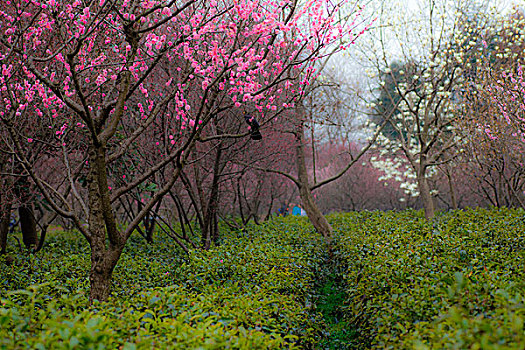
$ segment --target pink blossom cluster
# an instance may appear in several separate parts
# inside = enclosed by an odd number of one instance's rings
[[[339,23],[339,12],[347,1],[309,0],[299,4],[291,0],[194,0],[185,2],[148,0],[138,2],[101,0],[92,2],[52,0],[10,0],[0,5],[0,68],[0,118],[6,118],[12,112],[19,116],[25,115],[41,122],[52,130],[63,145],[68,137],[81,143],[81,137],[99,135],[116,118],[121,140],[140,129],[146,139],[164,157],[169,151],[164,145],[175,148],[206,128],[217,111],[235,110],[242,114],[248,112],[261,123],[275,118],[284,110],[293,108],[317,73],[316,62],[329,52],[346,49],[360,33],[354,33],[361,12],[357,11],[348,26]],[[164,125],[165,142],[161,142],[160,136],[144,133],[154,125],[158,128]],[[32,142],[36,137],[28,132],[27,141]]]

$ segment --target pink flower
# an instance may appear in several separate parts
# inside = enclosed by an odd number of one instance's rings
[[[26,140],[30,143],[34,142],[33,141],[33,139],[31,138],[29,138]]]

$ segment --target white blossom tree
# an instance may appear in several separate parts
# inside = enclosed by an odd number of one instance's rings
[[[369,107],[374,121],[383,120],[386,114],[390,115],[389,126],[380,138],[377,147],[381,148],[381,156],[373,159],[375,166],[385,170],[385,179],[392,178],[402,181],[405,191],[420,198],[427,220],[435,216],[434,192],[428,180],[437,172],[436,166],[447,164],[463,150],[460,144],[462,138],[457,121],[461,116],[457,111],[458,97],[477,60],[479,49],[482,45],[481,33],[490,23],[490,8],[473,1],[443,1],[427,0],[416,10],[391,3],[389,8],[384,4],[381,13],[389,14],[379,18],[377,30],[369,32],[377,35],[369,37],[368,45],[362,49],[369,64],[367,72],[376,82],[375,96],[369,97]],[[392,18],[391,13],[396,13],[398,17]]]

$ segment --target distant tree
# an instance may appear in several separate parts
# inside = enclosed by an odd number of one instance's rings
[[[383,135],[389,139],[396,139],[401,136],[393,123],[402,111],[399,107],[402,101],[402,97],[397,90],[405,86],[412,85],[418,86],[417,82],[412,78],[416,76],[417,64],[408,62],[393,62],[385,70],[380,72],[378,77],[380,86],[378,98],[373,103],[373,108],[370,118],[374,123],[379,125],[386,120],[386,124],[382,132]]]
[[[393,32],[392,36],[398,41],[403,63],[390,63],[399,61],[398,55],[386,49],[387,45],[384,32],[380,31],[374,48],[368,50],[373,74],[378,80],[380,94],[369,102],[372,116],[381,116],[386,110],[394,110],[393,115],[389,122],[390,129],[379,138],[379,144],[383,151],[376,166],[391,165],[389,169],[383,169],[389,174],[388,178],[398,178],[406,183],[405,187],[420,198],[425,211],[426,219],[432,219],[435,214],[435,206],[434,197],[437,189],[431,188],[430,178],[437,173],[437,167],[452,161],[461,151],[460,143],[462,135],[459,128],[458,119],[461,115],[456,110],[457,97],[466,79],[465,72],[472,68],[471,60],[481,44],[479,37],[481,26],[486,26],[490,21],[489,16],[472,10],[470,3],[456,3],[454,8],[449,2],[428,1],[421,4],[420,11],[403,13],[401,20],[388,18],[380,19],[381,28],[387,27]],[[474,31],[470,25],[471,21],[477,23]],[[407,170],[413,173],[409,176],[402,175]],[[472,21],[470,16],[474,16],[476,20]]]
[[[485,30],[479,46],[480,57],[478,64],[471,69],[469,78],[462,91],[460,109],[462,116],[462,126],[466,136],[465,148],[472,163],[477,166],[477,178],[482,186],[484,196],[495,206],[524,206],[525,202],[524,190],[525,186],[523,167],[525,156],[523,126],[523,103],[525,95],[522,67],[525,63],[525,36],[522,31],[525,27],[524,15],[519,9],[505,18],[501,18],[494,26]]]
[[[403,190],[399,187],[400,183],[392,179],[388,181],[381,181],[380,178],[384,173],[373,167],[370,161],[373,153],[366,154],[339,179],[317,190],[315,195],[320,207],[323,212],[340,211],[383,210],[404,209],[408,204],[410,197],[403,194]],[[347,152],[347,148],[340,144],[326,144],[319,150],[318,173],[319,178],[327,178],[333,175],[350,160],[350,156]],[[357,150],[361,147],[354,143],[351,148]]]
[[[13,169],[13,157],[5,153],[5,151],[0,153],[0,255],[3,255],[7,253],[7,242],[14,196],[13,191],[13,177],[11,176]]]

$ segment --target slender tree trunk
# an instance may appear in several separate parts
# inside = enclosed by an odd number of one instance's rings
[[[273,195],[272,195],[270,203],[268,207],[268,209],[265,216],[264,215],[263,221],[268,221],[272,215],[273,208],[273,204],[274,200]]]
[[[3,255],[7,253],[7,239],[9,230],[9,226],[11,213],[11,206],[12,205],[8,204],[4,206],[2,206],[2,210],[3,209],[0,213],[0,255]]]
[[[300,196],[303,208],[304,208],[309,219],[318,233],[320,233],[327,241],[331,241],[332,237],[332,227],[328,222],[315,203],[310,189],[306,187],[300,186],[299,189]]]
[[[157,220],[159,216],[158,215],[159,209],[163,201],[159,201],[156,205],[154,210],[151,210],[143,221],[144,222],[145,230],[145,238],[148,243],[153,243],[153,236]],[[153,197],[153,192],[152,195]]]
[[[329,242],[331,242],[332,236],[332,228],[315,203],[310,187],[306,166],[304,148],[304,125],[301,124],[296,134],[296,163],[299,183],[298,184],[299,193],[303,208],[304,208],[309,219],[316,230],[319,233]]]
[[[3,187],[5,192],[0,192],[0,255],[3,255],[7,253],[7,240],[9,232],[9,225],[11,220],[12,202],[12,198],[6,193],[6,189],[12,186],[11,178],[9,178],[0,180],[0,186]]]
[[[450,194],[452,209],[456,210],[458,207],[456,196],[455,187],[452,178],[452,176],[450,172],[450,167],[448,163],[446,166],[446,174],[449,186],[449,190]]]
[[[202,245],[205,250],[210,249],[211,245],[212,238],[218,240],[218,232],[214,232],[218,230],[217,217],[217,210],[218,200],[219,190],[218,192],[220,173],[220,163],[222,155],[222,148],[220,143],[218,147],[214,164],[213,175],[210,197],[204,215],[204,225],[202,229]]]
[[[217,214],[217,211],[215,211],[215,215],[213,217],[213,226],[212,237],[211,237],[213,242],[216,243],[219,241],[219,228],[218,224],[219,218]]]
[[[435,211],[434,202],[430,192],[430,188],[424,171],[419,171],[417,180],[418,182],[418,188],[420,193],[421,201],[422,199],[426,219],[429,220],[435,217]]]

